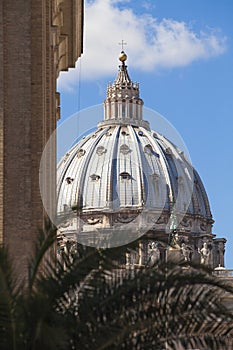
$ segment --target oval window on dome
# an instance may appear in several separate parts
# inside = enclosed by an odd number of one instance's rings
[[[139,136],[143,136],[143,132],[140,130],[138,133]]]
[[[74,180],[73,178],[69,177],[68,176],[65,180],[67,184],[71,184]]]
[[[168,155],[171,155],[172,153],[172,151],[170,147],[167,147],[165,151]]]
[[[128,135],[127,131],[124,130],[120,133],[124,136],[129,136],[129,133]]]
[[[79,149],[77,152],[77,157],[80,158],[83,156],[85,156],[83,155],[87,152],[83,149]]]
[[[100,176],[96,174],[94,174],[90,175],[91,182],[92,181],[98,181],[100,178]]]
[[[120,173],[120,176],[122,180],[127,180],[131,179],[131,175],[127,172],[124,172]]]

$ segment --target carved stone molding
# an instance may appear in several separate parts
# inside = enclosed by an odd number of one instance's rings
[[[102,223],[103,221],[103,220],[102,216],[92,216],[94,217],[90,217],[82,220],[84,221],[84,222],[89,224],[90,225],[95,225],[99,223]]]
[[[154,223],[155,224],[161,225],[162,224],[167,224],[168,220],[168,217],[166,216],[160,216],[159,218],[156,216],[150,216],[149,219],[149,221]]]
[[[83,33],[83,0],[52,0],[52,14],[51,39],[51,43],[54,49],[54,61],[56,69],[56,75],[58,76],[60,71],[66,70],[70,67],[74,67],[77,59],[82,53],[83,45],[82,33]]]

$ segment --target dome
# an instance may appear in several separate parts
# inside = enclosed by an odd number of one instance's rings
[[[176,210],[193,215],[198,215],[206,219],[210,219],[211,215],[207,196],[199,176],[186,159],[183,153],[162,135],[144,128],[131,125],[115,125],[111,126],[100,127],[94,132],[85,137],[72,148],[59,163],[58,170],[58,212],[62,212],[66,208],[80,208],[83,213],[111,211],[116,212],[126,208],[132,211],[144,208],[152,210],[161,210],[170,211],[172,202],[176,201]]]
[[[183,235],[190,234],[198,236],[210,235],[213,221],[207,196],[202,182],[198,174],[186,158],[183,152],[165,137],[150,129],[149,123],[143,120],[143,102],[139,95],[139,84],[131,81],[125,63],[127,56],[125,55],[119,67],[118,74],[113,84],[109,84],[106,98],[104,102],[104,120],[99,123],[96,131],[84,137],[74,145],[60,161],[57,174],[58,182],[58,192],[57,209],[59,216],[68,213],[73,217],[61,225],[60,230],[66,234],[71,234],[77,230],[78,234],[101,230],[102,233],[121,228],[122,232],[126,232],[126,227],[131,227],[134,232],[138,231],[142,232],[160,235],[165,234],[174,228]]]

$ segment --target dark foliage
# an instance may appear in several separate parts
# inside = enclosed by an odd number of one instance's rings
[[[0,350],[20,350],[87,349],[92,350],[109,349],[149,349],[212,349],[233,349],[233,316],[224,306],[222,300],[224,293],[233,294],[232,286],[215,277],[207,270],[199,266],[187,266],[171,262],[151,268],[125,269],[120,272],[116,263],[126,251],[127,247],[103,250],[79,246],[77,255],[64,254],[62,263],[50,258],[56,239],[56,230],[48,223],[44,231],[40,232],[33,256],[28,265],[28,279],[20,285],[11,266],[7,252],[2,246],[0,250]]]

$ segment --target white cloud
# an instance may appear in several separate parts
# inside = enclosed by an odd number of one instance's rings
[[[84,38],[84,53],[78,63],[81,67],[81,78],[86,79],[95,79],[114,74],[116,70],[117,58],[121,48],[117,43],[124,39],[127,43],[125,50],[128,56],[128,66],[137,68],[142,71],[153,71],[157,69],[171,68],[185,66],[199,59],[207,59],[214,56],[222,54],[226,49],[226,37],[221,36],[217,31],[206,29],[205,31],[195,32],[190,25],[184,22],[180,22],[172,19],[163,19],[160,21],[147,12],[140,15],[136,14],[130,6],[130,1],[124,1],[124,7],[121,6],[122,0],[95,0],[87,2],[85,13]],[[62,73],[59,79],[59,89],[69,88],[79,77],[76,69],[66,73]]]

